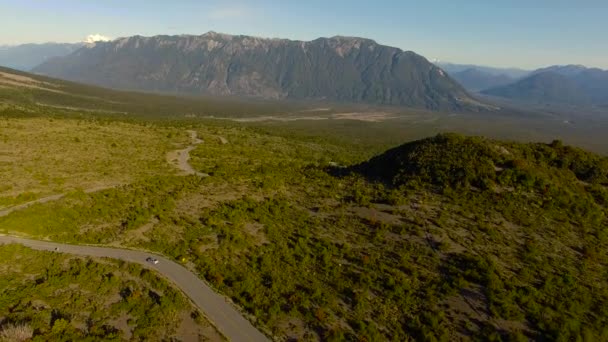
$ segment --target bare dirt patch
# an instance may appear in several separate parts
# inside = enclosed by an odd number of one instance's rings
[[[125,241],[140,241],[147,242],[151,239],[145,234],[152,230],[159,222],[158,218],[152,217],[147,223],[136,229],[128,231],[125,236]]]
[[[206,252],[206,251],[219,248],[219,239],[217,235],[218,234],[211,234],[206,236],[205,236],[200,239],[200,243],[198,247],[198,249],[201,254]]]
[[[361,207],[352,207],[348,210],[355,215],[370,221],[379,222],[393,225],[402,223],[401,216],[395,215],[375,208]]]
[[[36,89],[54,92],[59,93],[66,93],[56,89],[52,89],[56,87],[49,83],[36,80],[32,78],[26,76],[11,74],[3,72],[0,72],[0,84],[11,87],[20,87]]]
[[[307,111],[302,111],[298,114],[294,113],[288,113],[278,116],[263,116],[242,118],[220,117],[205,117],[207,118],[233,121],[240,122],[255,122],[276,121],[281,122],[304,121],[335,120],[353,120],[369,122],[380,122],[399,118],[398,113],[384,112],[363,112],[331,113],[324,114],[308,115],[302,114]],[[318,112],[320,111],[311,110],[308,112]]]
[[[309,333],[309,329],[307,329],[307,324],[303,320],[293,317],[288,317],[283,320],[277,324],[278,330],[284,332],[286,336],[285,341],[296,341],[311,340],[307,338]]]
[[[331,117],[332,119],[341,120],[355,120],[369,122],[380,122],[392,119],[396,119],[397,115],[394,113],[382,112],[353,112],[349,113],[342,113],[332,114]]]
[[[176,207],[176,211],[181,214],[198,215],[202,210],[216,207],[219,203],[237,200],[241,198],[245,194],[251,194],[250,189],[243,185],[231,185],[219,184],[217,185],[211,185],[202,189],[202,192],[189,194],[188,195],[177,200]]]
[[[126,340],[130,340],[132,336],[132,329],[129,325],[129,320],[133,318],[132,317],[126,313],[122,313],[121,315],[111,322],[111,325],[122,332]]]
[[[266,236],[264,232],[264,225],[257,222],[252,222],[250,223],[246,223],[243,228],[246,233],[255,239],[256,245],[261,245],[269,243],[269,241]]]
[[[176,332],[176,338],[181,341],[187,342],[202,341],[226,341],[217,331],[214,327],[208,324],[200,324],[193,318],[191,314],[185,311],[180,314],[180,319],[181,323]]]
[[[185,175],[193,175],[195,174],[202,177],[206,177],[209,175],[196,171],[189,162],[190,158],[190,152],[196,148],[196,145],[203,143],[203,140],[199,139],[195,131],[187,131],[190,135],[191,139],[191,145],[183,149],[169,151],[166,156],[167,162],[173,165],[179,169]]]

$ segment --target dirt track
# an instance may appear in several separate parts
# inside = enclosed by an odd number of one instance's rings
[[[189,163],[190,157],[190,152],[196,148],[196,145],[203,143],[203,140],[199,139],[196,132],[189,130],[188,132],[190,135],[193,144],[183,149],[177,150],[172,151],[167,154],[167,161],[175,166],[179,169],[186,175],[193,175],[195,174],[202,177],[207,177],[210,175],[196,171]]]

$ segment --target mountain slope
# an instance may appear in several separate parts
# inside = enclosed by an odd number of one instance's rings
[[[530,74],[530,71],[517,68],[506,68],[483,66],[479,65],[467,64],[457,64],[437,61],[433,63],[440,67],[451,75],[451,74],[458,73],[464,71],[468,69],[473,69],[496,76],[501,75],[505,75],[511,78],[516,79],[524,77]]]
[[[528,77],[509,85],[488,89],[482,92],[485,94],[509,98],[509,99],[540,103],[552,103],[572,105],[595,105],[604,106],[608,104],[608,71],[595,68],[588,68],[576,65],[569,65],[565,66],[553,66],[536,70]]]
[[[36,68],[35,72],[71,80],[118,88],[193,94],[231,95],[283,99],[312,99],[421,107],[432,109],[457,109],[479,105],[467,92],[440,69],[415,53],[381,45],[369,39],[345,37],[321,38],[308,42],[226,35],[211,32],[201,36],[164,36],[124,38],[82,49],[68,56],[49,61]]]
[[[0,47],[0,66],[26,71],[30,70],[51,58],[65,56],[70,54],[81,47],[83,44],[54,43],[46,43],[44,44],[26,44],[14,46],[8,46]]]
[[[597,104],[605,106],[608,105],[608,71],[595,68],[589,68],[573,76],[572,78],[586,94],[591,97],[592,101]]]
[[[509,84],[515,81],[515,79],[504,74],[495,75],[490,73],[473,68],[471,68],[458,72],[450,73],[451,76],[468,90],[473,91],[479,91],[500,86]]]
[[[547,102],[565,104],[591,104],[591,98],[579,87],[577,83],[565,76],[552,72],[542,72],[528,77],[515,83],[504,86],[486,90],[481,93],[522,101],[542,103]]]
[[[581,65],[554,65],[547,67],[538,69],[532,72],[532,74],[537,74],[547,72],[553,72],[564,76],[569,77],[575,76],[588,69]]]

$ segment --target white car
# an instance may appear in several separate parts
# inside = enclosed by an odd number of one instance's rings
[[[157,265],[159,261],[155,258],[149,257],[145,260],[148,262],[156,265],[156,263]]]

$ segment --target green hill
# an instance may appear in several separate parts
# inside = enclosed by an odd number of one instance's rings
[[[457,317],[471,308],[483,308],[487,315],[484,321],[500,332],[500,340],[520,340],[524,335],[535,340],[605,340],[608,336],[608,313],[603,309],[608,299],[608,282],[604,268],[608,260],[608,159],[576,148],[565,146],[559,141],[548,144],[525,144],[501,142],[483,138],[445,134],[400,146],[349,169],[387,187],[389,192],[388,201],[408,202],[415,197],[419,210],[428,213],[415,215],[424,217],[429,243],[437,243],[438,256],[443,260],[444,286],[458,284],[460,295],[470,298],[463,311],[454,301],[444,306],[448,317]],[[519,325],[521,336],[508,335]],[[469,311],[469,318],[479,315]],[[482,340],[492,339],[488,334]]]
[[[558,179],[565,182],[555,186],[568,186],[567,181],[577,181],[595,184],[608,184],[608,160],[576,148],[565,146],[557,140],[551,144],[524,144],[506,143],[478,137],[467,137],[454,134],[443,134],[435,137],[409,143],[390,150],[353,168],[372,179],[385,182],[393,186],[399,186],[416,183],[433,185],[443,187],[457,187],[472,186],[483,189],[495,186],[513,186],[542,187]]]

